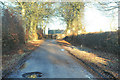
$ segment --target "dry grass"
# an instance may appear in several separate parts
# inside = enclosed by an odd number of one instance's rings
[[[70,43],[64,40],[55,40],[58,42],[63,44],[72,45]]]
[[[118,58],[113,55],[112,56],[116,58],[112,59],[110,58],[112,57],[108,57],[109,55],[110,54],[107,55],[101,52],[101,54],[99,51],[99,55],[98,57],[98,52],[92,51],[93,52],[84,51],[86,50],[81,50],[74,48],[72,48],[68,46],[64,45],[65,44],[72,45],[66,41],[62,40],[57,40],[58,43],[68,51],[72,54],[76,56],[78,58],[84,61],[88,64],[91,65],[91,63],[93,67],[93,63],[94,64],[100,67],[100,69],[102,69],[113,74],[115,77],[118,77],[118,73],[116,73],[115,69],[118,64],[118,62],[114,60]],[[108,64],[110,63],[113,65]],[[103,55],[104,57],[105,58],[102,57]]]
[[[71,47],[67,47],[63,45],[65,49],[71,52],[72,53],[74,53],[74,55],[79,57],[80,59],[87,60],[89,62],[96,63],[94,64],[99,64],[99,63],[107,65],[107,61],[111,61],[110,60],[99,57],[96,55],[92,53],[89,53],[85,51],[81,51],[77,49],[72,49]],[[61,41],[59,40],[60,41],[57,40],[59,43],[66,44],[70,45],[71,44],[66,41],[62,40]]]
[[[111,61],[110,60],[99,57],[96,55],[92,53],[89,53],[85,51],[81,51],[77,49],[73,49],[69,47],[63,47],[67,50],[68,50],[72,53],[74,53],[74,55],[79,57],[80,59],[85,60],[88,62],[90,62],[96,64],[100,64],[98,63],[102,64],[107,65],[107,61]]]

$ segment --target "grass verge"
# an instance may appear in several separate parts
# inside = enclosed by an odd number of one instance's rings
[[[99,51],[90,49],[86,47],[77,47],[77,48],[72,46],[71,44],[66,41],[62,40],[57,40],[58,43],[65,49],[70,53],[76,57],[83,61],[87,64],[91,66],[106,78],[119,78],[119,71],[118,73],[119,69],[119,61],[118,56],[114,55],[109,53],[108,55],[108,53],[100,52]]]

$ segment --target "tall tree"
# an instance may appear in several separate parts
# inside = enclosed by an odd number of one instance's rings
[[[81,19],[83,14],[82,13],[83,9],[84,11],[84,3],[82,2],[67,2],[65,3],[61,3],[60,11],[59,11],[62,17],[64,17],[64,20],[67,24],[67,29],[66,30],[67,32],[70,31],[74,34],[74,33],[78,33],[74,31],[82,30],[82,25],[79,24],[82,24],[80,19]]]
[[[24,22],[23,24],[25,29],[26,32],[27,30],[28,35],[29,33],[28,38],[31,40],[37,40],[38,38],[37,33],[37,29],[38,23],[42,23],[42,22],[44,19],[45,18],[49,19],[49,17],[52,13],[53,12],[51,7],[52,3],[48,3],[46,2],[42,3],[38,2],[18,2],[18,6],[17,7],[21,10],[22,18]]]

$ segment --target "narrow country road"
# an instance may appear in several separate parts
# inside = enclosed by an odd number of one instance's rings
[[[92,74],[88,72],[85,68],[80,65],[80,63],[73,58],[72,57],[70,54],[57,44],[55,40],[46,40],[38,49],[32,52],[31,56],[24,64],[24,66],[15,72],[8,76],[8,78],[22,78],[22,74],[30,72],[41,72],[43,74],[41,78],[95,78]]]

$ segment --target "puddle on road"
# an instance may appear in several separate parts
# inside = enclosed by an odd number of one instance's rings
[[[64,51],[64,49],[61,49],[61,51]]]
[[[42,77],[42,73],[40,72],[29,72],[31,73],[26,73],[22,75],[22,77],[27,78],[38,78]]]

